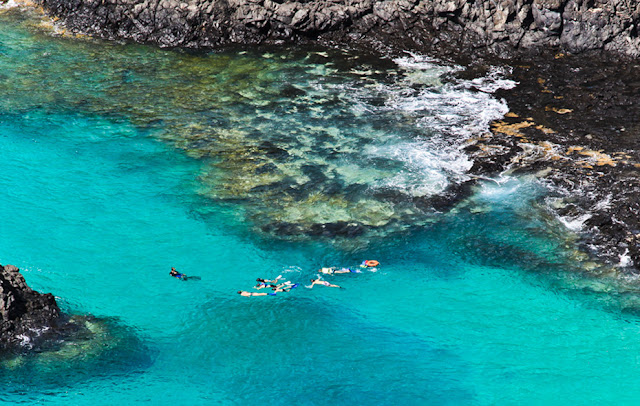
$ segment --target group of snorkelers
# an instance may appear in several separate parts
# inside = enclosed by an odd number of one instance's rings
[[[242,296],[250,297],[248,296],[274,296],[280,292],[288,292],[298,286],[298,284],[295,284],[289,281],[278,283],[282,276],[282,274],[272,280],[260,278],[255,279],[257,283],[254,287],[254,289],[259,290],[266,288],[270,288],[273,292],[252,292],[240,290],[236,292]]]
[[[272,280],[257,278],[256,281],[257,283],[254,289],[259,290],[266,288],[270,288],[273,292],[263,293],[265,292],[254,292],[239,290],[237,293],[244,297],[257,296],[274,296],[279,292],[288,292],[300,284],[294,284],[288,281],[280,283],[279,282],[283,275],[280,275]],[[354,273],[361,273],[363,272],[357,269],[330,267],[324,267],[318,270],[319,273],[316,279],[311,279],[311,285],[306,287],[311,289],[316,285],[329,287],[342,288],[339,285],[330,283],[322,278],[321,274],[328,275]],[[379,264],[379,262],[375,260],[364,260],[360,266],[362,268],[369,268],[370,271],[376,271]]]
[[[283,292],[288,292],[300,285],[289,281],[280,282],[282,275],[280,275],[272,280],[260,278],[255,279],[257,283],[253,288],[259,290],[267,288],[272,292],[255,292],[240,290],[236,292],[244,297],[255,296],[274,296],[278,293]],[[355,273],[363,273],[358,269],[330,267],[324,267],[319,269],[317,278],[310,280],[312,285],[306,286],[311,289],[316,285],[329,287],[342,288],[339,285],[330,283],[322,278],[322,275],[329,275]],[[183,281],[190,279],[200,279],[200,277],[192,276],[190,277],[183,273],[178,272],[175,267],[171,267],[170,276],[174,277]],[[375,260],[365,260],[360,264],[360,268],[367,268],[371,271],[376,271],[379,262]]]

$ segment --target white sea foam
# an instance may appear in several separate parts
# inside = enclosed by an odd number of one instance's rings
[[[20,5],[13,0],[8,0],[8,1],[4,3],[0,2],[0,10],[4,10],[18,7]]]
[[[470,88],[472,87],[478,90],[489,93],[493,93],[498,90],[503,89],[513,89],[518,83],[509,79],[505,79],[505,76],[512,72],[512,67],[501,67],[491,66],[486,76],[474,79],[466,83],[466,86]]]
[[[27,348],[31,348],[32,346],[30,337],[25,335],[18,335],[16,336],[19,340],[20,338],[20,346]]]
[[[470,169],[472,163],[459,149],[449,148],[445,145],[439,145],[435,142],[423,141],[401,142],[390,145],[381,145],[370,148],[366,151],[369,155],[402,162],[405,170],[399,172],[390,177],[378,180],[377,186],[384,187],[402,189],[409,194],[415,196],[433,195],[440,192],[446,188],[451,177],[456,177]]]
[[[558,218],[563,225],[568,229],[575,232],[580,231],[584,228],[584,223],[593,216],[590,214],[583,214],[576,216],[558,216]]]
[[[481,187],[478,197],[483,200],[492,201],[500,201],[507,200],[520,191],[523,186],[522,182],[516,178],[511,177],[501,178],[501,181],[488,182],[484,182]]]
[[[607,209],[611,207],[612,196],[610,193],[607,197],[597,203],[594,207],[597,210],[603,210]]]
[[[617,263],[617,267],[628,267],[633,265],[633,261],[629,255],[629,250],[625,248],[625,252],[619,256],[620,259],[618,265]]]
[[[394,59],[394,61],[404,72],[405,76],[405,80],[415,84],[438,86],[442,85],[442,79],[443,75],[460,70],[459,66],[446,65],[433,58],[408,52],[407,53],[408,56]]]
[[[445,82],[442,77],[463,68],[453,65],[446,65],[429,57],[409,53],[405,57],[394,59],[402,74],[395,84],[378,84],[374,92],[385,96],[386,102],[384,106],[366,106],[366,110],[401,112],[414,121],[418,132],[424,135],[412,140],[400,137],[395,142],[391,139],[366,149],[365,153],[377,158],[384,158],[403,163],[404,170],[378,182],[376,186],[398,188],[414,196],[431,195],[442,192],[450,183],[467,179],[466,173],[473,164],[462,150],[466,140],[487,133],[491,121],[502,118],[508,111],[507,102],[495,98],[491,93],[498,89],[512,88],[517,83],[504,79],[505,71],[499,68],[491,68],[487,77],[471,80],[456,80],[452,78]],[[367,92],[372,91],[360,88],[348,92],[354,100],[354,109],[361,111],[365,109]]]
[[[516,82],[502,78],[506,71],[498,68],[492,68],[487,76],[469,81],[465,80],[459,80],[455,82],[442,83],[432,80],[433,85],[422,90],[417,94],[404,94],[396,89],[388,89],[392,95],[388,107],[414,113],[422,113],[423,117],[419,121],[420,125],[447,134],[467,137],[487,132],[491,121],[501,118],[509,111],[505,101],[496,99],[491,93],[499,89],[508,89],[515,86]],[[421,72],[441,78],[444,74],[463,69],[456,66],[444,66],[436,65],[432,59],[415,56],[411,58],[404,58],[396,59],[397,63],[406,70],[412,68]],[[408,73],[399,85],[403,89],[410,88],[416,84],[423,84],[425,81],[415,81],[416,76]]]

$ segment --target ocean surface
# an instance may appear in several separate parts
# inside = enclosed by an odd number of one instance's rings
[[[490,121],[508,113],[508,105],[492,96],[494,90],[518,85],[503,78],[505,70],[490,68],[473,80],[458,78],[462,68],[414,54],[385,59],[340,49],[257,48],[198,53],[59,36],[59,28],[43,25],[35,13],[5,6],[0,14],[0,263],[17,265],[34,290],[53,293],[66,313],[92,316],[112,327],[96,330],[96,348],[70,345],[61,350],[20,356],[0,361],[0,404],[95,405],[132,404],[183,405],[414,405],[637,404],[640,399],[640,298],[634,279],[622,280],[579,250],[577,234],[548,210],[557,193],[533,177],[506,176],[482,181],[458,204],[433,210],[436,198],[467,179],[471,163],[461,150],[469,139],[485,135]],[[241,297],[237,290],[254,291],[255,279],[280,276],[300,286],[277,296]],[[343,289],[308,285],[322,266],[350,267],[362,272],[323,277]],[[170,267],[202,279],[181,281],[169,276]],[[365,258],[381,261],[375,270],[358,267]]]

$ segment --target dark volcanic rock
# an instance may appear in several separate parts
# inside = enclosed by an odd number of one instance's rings
[[[477,182],[473,180],[449,186],[446,190],[439,194],[428,197],[417,197],[413,199],[417,207],[425,211],[434,210],[445,212],[449,210],[462,200],[472,195],[473,191],[473,187]]]
[[[17,348],[24,341],[33,342],[41,338],[47,330],[57,329],[60,317],[60,311],[52,294],[41,294],[28,287],[24,278],[16,267],[11,265],[0,266],[0,351]]]
[[[512,90],[499,92],[497,96],[505,98],[511,110],[507,117],[492,124],[492,136],[465,148],[475,163],[470,172],[481,175],[489,175],[511,170],[517,173],[538,173],[560,193],[562,201],[554,211],[570,220],[583,219],[585,248],[615,265],[624,265],[627,271],[637,273],[640,268],[640,123],[640,72],[638,64],[620,59],[596,57],[585,54],[577,56],[557,54],[508,61],[513,68],[512,78],[520,84]]]
[[[406,49],[438,49],[444,52],[479,49],[487,49],[502,56],[513,51],[557,47],[576,53],[594,49],[634,56],[640,55],[640,40],[637,27],[640,22],[640,5],[634,0],[413,0],[319,0],[297,1],[247,0],[214,1],[210,0],[114,0],[108,1],[86,0],[38,0],[52,14],[64,19],[68,27],[76,31],[110,39],[120,38],[172,47],[217,47],[233,43],[296,42],[308,40],[328,40],[349,44],[374,41]]]

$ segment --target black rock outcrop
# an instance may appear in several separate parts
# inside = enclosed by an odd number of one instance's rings
[[[273,0],[38,0],[50,13],[62,18],[71,30],[110,39],[125,39],[171,47],[217,47],[233,43],[296,42],[307,40],[328,40],[344,43],[375,41],[408,49],[426,50],[436,48],[442,51],[483,49],[499,55],[507,55],[515,51],[557,47],[573,53],[596,49],[636,57],[640,55],[640,38],[637,31],[640,20],[640,3],[634,0],[386,0],[303,0],[297,1]]]
[[[26,283],[24,278],[16,267],[11,265],[0,266],[0,352],[16,349],[27,344],[31,345],[45,335],[49,331],[57,328],[60,317],[60,310],[52,294],[41,294],[31,289]]]

